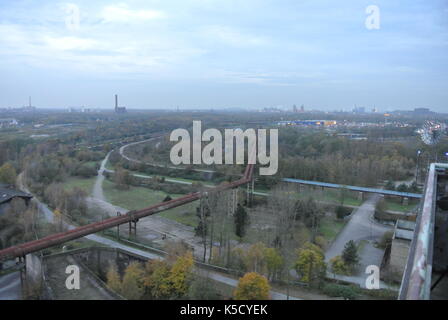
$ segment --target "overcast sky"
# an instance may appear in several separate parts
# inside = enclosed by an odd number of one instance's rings
[[[87,106],[104,108],[113,106],[115,92],[120,95],[120,104],[132,108],[217,108],[231,107],[256,108],[294,105],[329,110],[350,109],[355,105],[384,110],[426,107],[447,112],[448,106],[448,2],[444,0],[346,0],[342,1],[326,0],[214,0],[76,1],[66,2],[50,1],[0,0],[0,107],[15,107],[27,104],[28,96],[32,96],[34,105],[41,107]],[[376,5],[380,10],[380,28],[370,30],[365,27],[368,5]],[[79,9],[79,27],[75,16]]]

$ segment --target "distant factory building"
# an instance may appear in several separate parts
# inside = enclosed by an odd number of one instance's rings
[[[354,110],[353,108],[353,113],[365,113],[365,107],[357,107],[355,106]]]
[[[337,124],[337,122],[333,120],[293,120],[289,121],[281,121],[277,123],[278,125],[285,126],[289,125],[290,126],[301,126],[320,127],[324,127],[333,126]]]
[[[127,112],[126,107],[119,107],[118,104],[118,96],[119,95],[115,94],[115,113],[125,113]]]
[[[7,118],[9,119],[0,119],[0,128],[15,127],[19,124],[17,120],[12,118]]]
[[[419,115],[429,115],[434,113],[428,108],[415,108],[413,112],[414,114]]]

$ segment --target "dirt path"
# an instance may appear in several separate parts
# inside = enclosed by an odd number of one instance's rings
[[[145,240],[149,240],[162,246],[169,240],[181,240],[187,243],[193,250],[196,257],[201,258],[203,257],[204,250],[201,242],[201,238],[195,236],[193,228],[165,218],[158,215],[154,215],[140,219],[137,225],[137,233],[138,237]],[[116,206],[107,201],[103,191],[104,172],[106,171],[106,165],[110,155],[110,151],[101,163],[101,164],[92,192],[92,196],[87,199],[88,205],[91,207],[98,207],[110,216],[116,216],[117,213],[124,214],[130,210]],[[123,226],[120,231],[128,235],[129,233],[127,226]]]
[[[101,165],[98,171],[97,177],[94,184],[92,192],[92,197],[98,199],[102,201],[105,201],[105,199],[102,185],[105,178],[103,174],[105,171],[105,167],[108,161],[111,152],[109,152],[106,156],[101,163]]]

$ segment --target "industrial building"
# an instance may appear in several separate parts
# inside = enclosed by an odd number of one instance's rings
[[[115,113],[125,113],[127,112],[126,107],[119,107],[118,104],[118,96],[119,95],[115,94]]]
[[[282,126],[297,126],[316,127],[324,127],[333,126],[337,124],[337,121],[331,120],[293,120],[289,121],[281,121],[277,123],[277,125]]]

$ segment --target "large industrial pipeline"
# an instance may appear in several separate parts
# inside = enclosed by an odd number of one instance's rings
[[[143,209],[130,211],[123,215],[107,219],[103,221],[90,224],[72,229],[68,231],[55,234],[36,240],[7,248],[0,251],[0,262],[16,258],[57,245],[91,234],[127,223],[136,221],[141,218],[183,205],[197,200],[208,193],[195,192],[179,198],[157,204]],[[236,181],[210,189],[210,193],[235,188],[244,184],[248,183],[252,180],[254,168],[254,164],[248,164],[242,178]]]

